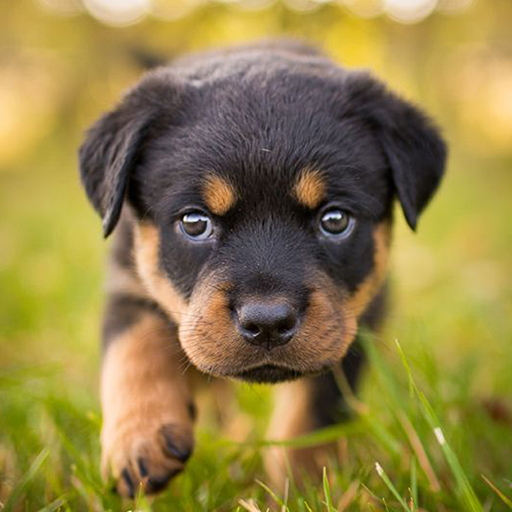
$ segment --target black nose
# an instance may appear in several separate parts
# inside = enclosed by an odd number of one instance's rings
[[[237,328],[246,341],[254,345],[262,346],[270,350],[275,347],[283,345],[289,342],[297,330],[299,318],[297,310],[287,303],[283,301],[269,302],[256,301],[247,303],[237,309]]]

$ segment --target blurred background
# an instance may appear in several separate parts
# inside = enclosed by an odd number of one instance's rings
[[[87,203],[78,180],[76,152],[86,128],[143,73],[141,63],[152,55],[167,58],[198,49],[285,35],[312,42],[345,66],[369,68],[404,96],[425,107],[438,122],[451,146],[448,172],[439,194],[422,218],[417,235],[409,232],[399,213],[393,261],[394,308],[385,339],[398,339],[409,353],[423,353],[419,365],[432,360],[441,373],[430,383],[447,397],[462,384],[470,396],[489,405],[491,412],[507,417],[512,405],[512,92],[512,1],[504,0],[0,0],[0,477],[0,501],[5,498],[44,444],[55,438],[45,408],[58,411],[64,396],[68,407],[87,412],[92,423],[98,422],[99,337],[103,260],[108,244],[102,238],[100,222]],[[245,407],[253,410],[258,399],[248,398]],[[501,456],[511,459],[512,440]]]

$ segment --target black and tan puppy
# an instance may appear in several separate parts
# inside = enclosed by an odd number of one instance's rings
[[[141,482],[147,492],[160,490],[183,467],[193,448],[194,400],[191,389],[189,363],[210,376],[281,384],[271,438],[289,438],[339,420],[344,402],[329,370],[340,365],[353,387],[362,364],[361,350],[353,350],[361,325],[375,330],[381,320],[394,198],[398,199],[412,228],[440,182],[445,162],[445,145],[429,120],[417,109],[391,93],[369,74],[342,69],[314,50],[297,44],[286,43],[237,48],[181,60],[150,72],[120,103],[93,126],[80,151],[81,176],[90,200],[102,217],[105,237],[117,228],[107,283],[108,303],[104,326],[104,356],[101,391],[104,420],[102,438],[104,469],[116,477],[120,493],[132,496]],[[300,452],[289,453],[298,460],[292,467],[301,467]],[[314,472],[313,456],[302,460]],[[280,465],[268,464],[279,479]]]

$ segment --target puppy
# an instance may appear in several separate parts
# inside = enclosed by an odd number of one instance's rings
[[[193,449],[195,409],[189,365],[210,376],[264,383],[281,383],[270,438],[287,439],[339,421],[344,415],[344,401],[330,369],[341,368],[353,389],[364,359],[356,338],[362,327],[376,330],[383,319],[388,255],[391,240],[393,200],[397,198],[412,229],[438,186],[444,171],[446,148],[436,128],[422,112],[389,91],[367,73],[344,70],[310,47],[285,42],[242,47],[186,58],[149,72],[124,98],[115,109],[101,118],[90,130],[79,154],[81,177],[90,201],[102,218],[105,237],[116,232],[107,279],[107,302],[103,332],[104,354],[101,389],[103,415],[102,454],[104,473],[114,475],[119,493],[132,497],[141,484],[147,493],[159,491],[183,468]],[[304,468],[312,474],[319,470],[310,451],[289,451],[293,468]],[[267,464],[275,481],[285,475],[282,456]]]

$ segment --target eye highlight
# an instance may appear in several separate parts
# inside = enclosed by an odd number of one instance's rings
[[[339,208],[331,207],[324,210],[321,214],[319,220],[319,229],[322,234],[327,237],[339,240],[348,238],[353,231],[355,224],[355,219],[345,211]]]
[[[199,211],[194,211],[185,214],[180,218],[179,225],[181,231],[187,238],[193,241],[203,241],[211,237],[213,232],[213,224],[211,218],[207,215]]]

